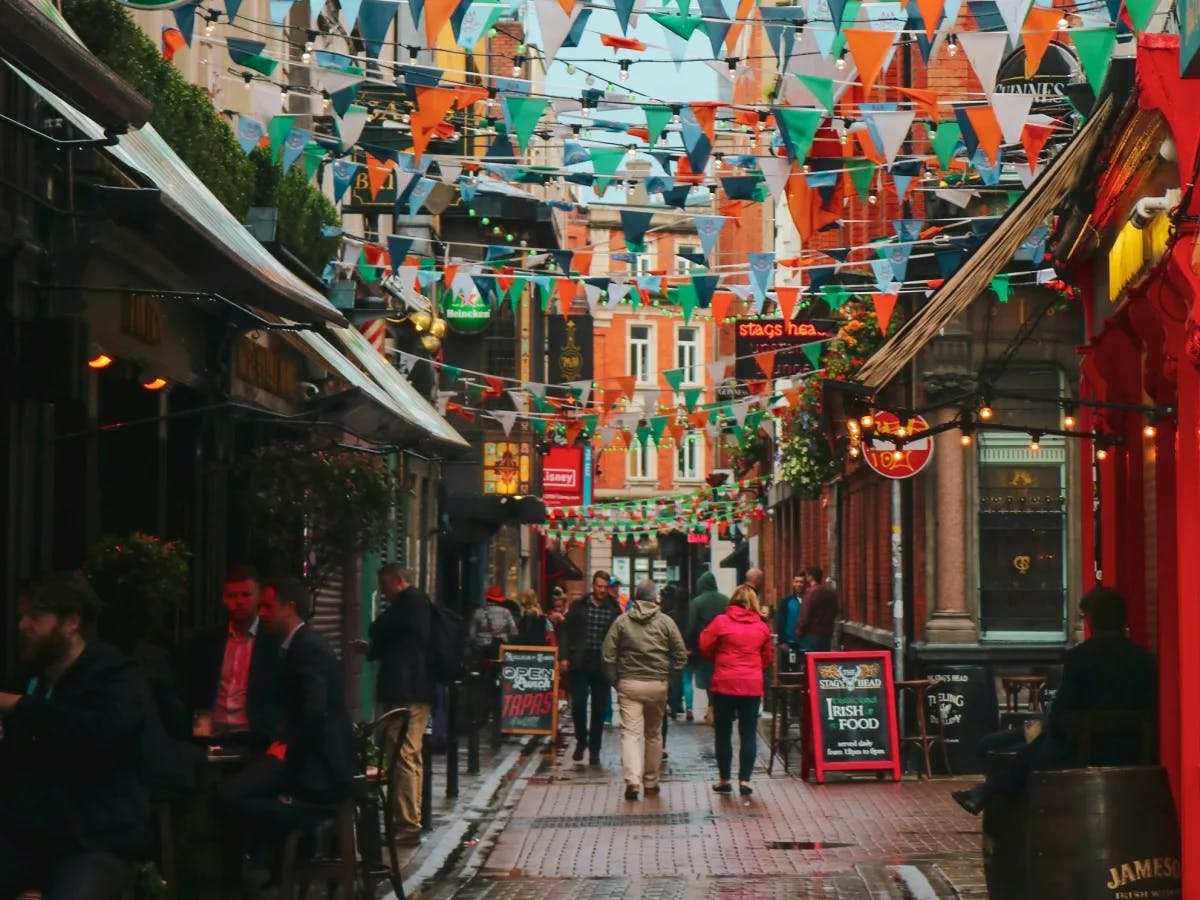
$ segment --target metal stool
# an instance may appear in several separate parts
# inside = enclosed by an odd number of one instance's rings
[[[928,733],[926,718],[928,709],[927,696],[929,689],[939,683],[928,679],[915,679],[895,682],[895,687],[898,694],[898,704],[903,702],[903,693],[907,691],[914,697],[918,730],[917,735],[903,736],[900,740],[901,745],[916,744],[920,746],[923,754],[926,778],[933,778],[930,751],[931,744],[940,744],[946,775],[952,774],[944,731],[944,722],[940,706],[937,706],[937,733],[933,735]]]
[[[766,774],[772,774],[774,761],[777,756],[782,761],[785,773],[790,773],[790,750],[794,748],[801,752],[802,761],[805,738],[805,716],[808,692],[803,673],[778,673],[776,682],[768,687],[771,693],[772,717],[770,740],[770,752]],[[790,733],[792,707],[795,702],[799,711],[798,719],[799,733],[794,736]]]

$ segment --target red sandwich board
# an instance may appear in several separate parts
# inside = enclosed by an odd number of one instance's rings
[[[824,782],[827,771],[891,771],[893,780],[900,780],[901,770],[891,655],[882,651],[851,651],[847,652],[811,652],[806,655],[811,736],[812,761],[818,783]]]

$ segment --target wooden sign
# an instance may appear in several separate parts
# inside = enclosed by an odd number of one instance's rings
[[[901,774],[891,656],[882,650],[857,652],[813,652],[806,655],[812,728],[813,765],[818,782],[823,782],[828,771],[890,771],[894,780],[900,780]]]
[[[501,732],[509,734],[556,735],[558,723],[558,689],[559,685],[557,647],[516,646],[504,645],[500,648]]]

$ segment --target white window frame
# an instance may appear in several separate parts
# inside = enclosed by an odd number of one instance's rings
[[[655,329],[653,325],[641,323],[630,323],[628,340],[629,346],[628,372],[635,377],[635,384],[640,387],[657,387],[658,376],[655,341]],[[635,337],[635,332],[645,328],[645,337]],[[645,364],[644,368],[637,364],[639,357],[644,357]]]
[[[704,356],[703,333],[700,327],[696,325],[679,325],[676,332],[676,350],[675,368],[683,369],[683,376],[681,386],[691,388],[703,386]],[[685,359],[685,347],[690,347],[692,359],[689,364]],[[691,332],[691,340],[684,341],[684,334]]]
[[[647,276],[651,275],[656,266],[655,252],[648,247],[647,252],[635,254],[634,272],[636,276]]]
[[[648,439],[644,445],[639,438],[634,437],[630,442],[627,452],[627,480],[631,482],[653,482],[657,480],[657,462],[658,452],[652,441]]]
[[[674,267],[676,275],[684,275],[689,274],[698,268],[697,265],[690,260],[679,256],[679,252],[691,252],[698,253],[702,252],[702,248],[698,245],[681,244],[675,247]]]
[[[693,432],[686,432],[681,443],[675,450],[675,482],[699,482],[705,478],[705,453],[706,445],[704,435]]]

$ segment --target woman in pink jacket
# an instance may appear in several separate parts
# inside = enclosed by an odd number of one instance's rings
[[[764,671],[772,664],[773,650],[770,629],[760,615],[757,593],[746,584],[735,589],[725,612],[714,619],[699,636],[699,647],[702,654],[713,661],[714,667],[710,688],[714,717],[716,752],[720,781],[712,787],[718,793],[731,794],[732,736],[733,720],[737,718],[740,744],[738,776],[740,795],[752,795],[750,780],[756,758],[758,717],[764,690]]]

